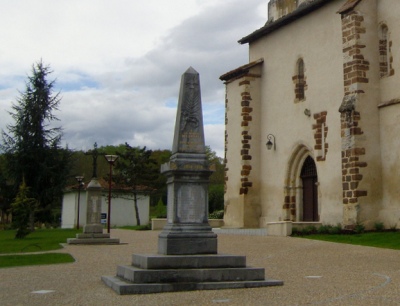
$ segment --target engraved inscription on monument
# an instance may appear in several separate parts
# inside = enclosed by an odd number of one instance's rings
[[[182,185],[179,189],[177,195],[178,201],[177,212],[180,222],[195,223],[199,223],[203,222],[204,216],[204,206],[196,204],[198,203],[202,203],[206,200],[204,199],[205,195],[204,188],[200,185],[196,185]]]
[[[173,223],[174,221],[174,205],[167,205],[167,213],[168,223]],[[168,192],[167,199],[168,203],[173,203],[174,199],[174,194],[173,190],[174,186],[172,185],[168,185],[167,190],[168,188]]]

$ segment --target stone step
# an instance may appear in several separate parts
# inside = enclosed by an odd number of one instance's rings
[[[76,238],[80,239],[84,239],[101,238],[110,238],[110,234],[106,233],[81,233],[76,235]]]
[[[68,244],[88,244],[92,245],[99,244],[119,244],[120,242],[120,240],[116,238],[68,238],[67,241]]]
[[[204,255],[172,255],[150,254],[132,254],[132,264],[133,266],[145,269],[179,269],[202,268],[242,268],[246,267],[246,257],[237,255],[214,254]]]
[[[268,279],[255,281],[242,281],[204,282],[172,283],[166,283],[138,284],[129,282],[115,276],[102,276],[102,281],[120,295],[135,294],[142,294],[166,292],[201,290],[235,289],[238,288],[251,288],[271,286],[279,286],[283,285],[283,281],[279,280]]]
[[[253,268],[249,267],[243,268],[223,268],[201,269],[143,269],[131,266],[123,266],[121,265],[117,267],[117,276],[129,282],[136,283],[180,283],[203,282],[239,281],[249,281],[264,280],[265,276],[265,272],[264,268]]]
[[[212,231],[217,234],[223,234],[242,235],[261,236],[266,236],[268,235],[267,228],[213,228]]]

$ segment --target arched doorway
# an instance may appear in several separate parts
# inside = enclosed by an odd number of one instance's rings
[[[288,163],[284,189],[283,219],[288,221],[299,222],[303,222],[319,221],[318,192],[318,179],[316,165],[312,156],[310,148],[302,144],[298,144],[294,149]]]
[[[300,176],[302,181],[303,191],[303,205],[302,214],[303,216],[302,221],[319,221],[318,208],[318,189],[317,185],[318,181],[317,172],[316,166],[314,161],[309,155],[305,160],[302,167]]]

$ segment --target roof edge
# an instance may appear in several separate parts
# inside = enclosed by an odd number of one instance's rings
[[[339,14],[343,14],[349,11],[350,10],[354,9],[362,0],[349,0],[336,12]]]
[[[224,74],[220,76],[220,80],[223,81],[229,81],[233,79],[233,78],[237,78],[242,76],[246,74],[248,74],[249,70],[253,67],[263,63],[265,59],[261,58],[257,60],[241,66]]]
[[[307,5],[300,5],[297,9],[273,22],[268,22],[264,26],[250,34],[237,41],[241,44],[249,43],[258,39],[296,20],[303,16],[308,14],[318,9],[324,5],[335,0],[317,0]]]

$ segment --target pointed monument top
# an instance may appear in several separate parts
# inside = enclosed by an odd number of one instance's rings
[[[200,82],[199,73],[191,67],[189,67],[186,72],[182,75],[175,128],[174,139],[172,149],[172,153],[186,153],[205,154],[205,148],[203,122],[201,101]]]
[[[186,70],[185,74],[198,74],[198,72],[191,66]]]

